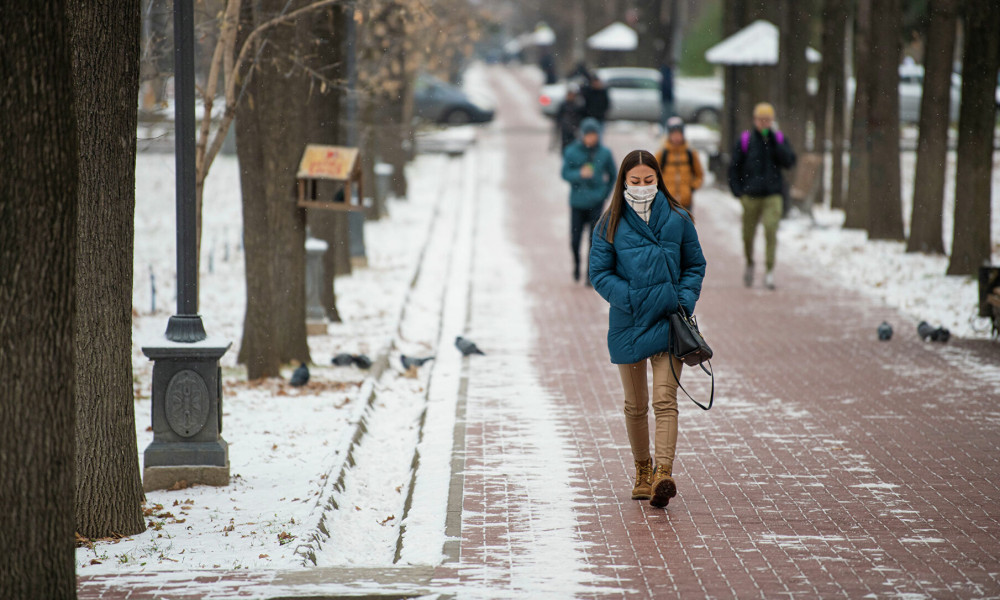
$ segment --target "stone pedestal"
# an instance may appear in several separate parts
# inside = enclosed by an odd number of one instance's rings
[[[322,303],[322,287],[324,280],[323,258],[328,249],[328,243],[317,238],[308,237],[305,244],[306,252],[306,327],[307,335],[325,335],[327,331],[327,324],[326,311]],[[355,213],[347,213],[351,215]]]
[[[349,212],[348,216],[350,255],[351,266],[354,268],[366,268],[368,265],[364,235],[364,226],[366,219],[364,212]]]
[[[142,347],[143,353],[154,361],[152,391],[152,424],[154,439],[144,451],[143,485],[145,490],[168,489],[183,481],[189,484],[228,485],[230,469],[227,444],[221,436],[222,426],[222,380],[219,360],[231,346],[231,342],[208,340],[192,343],[176,343],[165,340],[159,344]]]

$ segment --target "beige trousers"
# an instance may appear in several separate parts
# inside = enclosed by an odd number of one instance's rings
[[[678,428],[677,421],[678,412],[676,395],[678,384],[671,371],[671,360],[675,371],[680,377],[683,362],[667,353],[662,353],[650,357],[648,361],[652,364],[653,380],[653,408],[655,420],[655,456],[654,465],[662,465],[672,474]],[[650,458],[648,415],[649,396],[647,382],[646,359],[636,363],[618,365],[625,395],[624,411],[627,431],[634,459],[641,462]]]

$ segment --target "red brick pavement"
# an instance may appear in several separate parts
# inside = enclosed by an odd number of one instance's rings
[[[507,152],[508,197],[518,218],[510,228],[529,265],[539,343],[535,360],[542,365],[544,383],[562,409],[580,458],[579,472],[566,474],[576,481],[580,534],[590,571],[618,584],[623,597],[947,597],[1000,597],[1000,466],[997,389],[943,359],[942,347],[921,344],[910,320],[855,293],[838,289],[802,263],[779,254],[779,291],[743,288],[741,259],[733,239],[739,232],[734,211],[700,209],[698,226],[709,267],[697,314],[716,352],[717,406],[708,414],[683,401],[676,468],[679,493],[665,512],[629,499],[631,460],[621,414],[620,381],[606,354],[606,303],[589,288],[571,283],[565,189],[558,181],[559,159],[545,150],[549,132],[535,114],[518,108],[515,96],[533,92],[533,84],[522,75],[515,86],[507,75],[493,71],[494,88],[500,97],[499,119]],[[618,160],[631,148],[653,143],[648,130],[613,128],[608,138]],[[876,342],[875,326],[884,319],[896,324],[897,337],[889,343]],[[485,542],[465,536],[462,564],[479,555],[476,546]],[[1000,369],[995,351],[970,349],[965,349]],[[503,541],[505,514],[487,516],[497,528],[496,544]],[[691,372],[681,380],[695,393],[708,391]],[[704,192],[700,203],[732,202],[721,194]],[[484,446],[469,441],[469,461]]]

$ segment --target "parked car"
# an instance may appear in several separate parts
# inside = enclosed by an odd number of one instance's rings
[[[905,62],[899,66],[899,107],[900,119],[901,123],[915,124],[919,122],[924,75],[924,66]],[[951,73],[951,82],[949,116],[950,121],[954,122],[958,121],[961,96],[961,76],[956,73]],[[856,83],[854,77],[847,80],[846,99],[847,111],[853,110],[854,95]],[[810,92],[815,94],[816,84],[814,79],[810,83]],[[998,91],[998,103],[1000,103],[1000,91]]]
[[[659,122],[661,118],[660,73],[654,69],[631,67],[610,67],[596,70],[597,75],[608,89],[611,107],[607,119],[612,120],[634,120]],[[718,124],[722,109],[722,95],[720,86],[713,81],[708,82],[678,78],[675,82],[675,112],[687,121],[705,124]],[[539,99],[543,114],[553,117],[566,94],[567,81],[543,86]]]
[[[414,112],[417,117],[437,123],[453,125],[472,123],[483,123],[491,121],[494,116],[494,109],[488,99],[476,97],[455,86],[427,74],[419,74],[415,80],[414,93]]]

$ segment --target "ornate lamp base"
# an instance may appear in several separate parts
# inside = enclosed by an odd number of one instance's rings
[[[143,482],[145,491],[171,488],[183,481],[187,484],[229,485],[228,444],[221,438],[222,424],[222,381],[219,360],[232,343],[207,340],[194,343],[176,343],[167,341],[157,346],[143,346],[143,353],[154,361],[152,389],[152,414],[153,442],[145,449]]]

